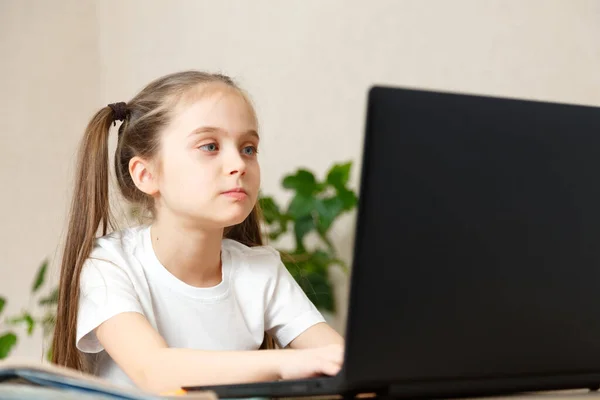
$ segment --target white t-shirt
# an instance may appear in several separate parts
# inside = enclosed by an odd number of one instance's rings
[[[308,328],[324,320],[282,263],[278,252],[269,246],[248,247],[230,239],[222,240],[222,280],[218,285],[208,288],[190,286],[177,278],[161,265],[153,250],[149,226],[141,226],[110,234],[98,239],[89,259],[85,262],[80,279],[80,292],[76,342],[77,348],[86,354],[95,374],[114,383],[130,386],[135,385],[109,356],[96,338],[94,330],[103,322],[120,313],[137,312],[144,315],[166,341],[169,347],[214,350],[254,350],[259,348],[267,331],[283,348]]]

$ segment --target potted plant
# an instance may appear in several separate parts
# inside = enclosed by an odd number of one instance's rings
[[[24,328],[28,336],[32,336],[37,327],[41,327],[43,331],[43,338],[48,339],[53,330],[58,296],[58,288],[54,288],[44,295],[43,291],[48,265],[48,260],[44,260],[38,268],[32,285],[30,298],[37,304],[37,313],[27,309],[24,309],[17,315],[10,316],[0,320],[0,360],[6,358],[18,343],[18,334],[19,330]],[[0,296],[0,317],[1,317],[7,301],[4,297]],[[51,354],[49,350],[45,356],[50,359]]]
[[[352,162],[337,164],[332,166],[322,181],[317,180],[313,173],[305,169],[299,169],[293,174],[285,176],[282,181],[283,187],[294,192],[291,200],[286,208],[280,207],[272,197],[260,197],[260,203],[267,228],[268,239],[277,239],[281,236],[289,233],[293,235],[295,246],[291,249],[278,249],[287,268],[317,308],[332,313],[336,311],[332,284],[329,278],[329,267],[336,264],[346,271],[348,267],[344,261],[340,259],[329,234],[334,223],[339,216],[354,209],[357,203],[357,194],[348,188],[348,184]],[[318,243],[309,247],[306,243],[306,235],[314,232],[319,239]]]

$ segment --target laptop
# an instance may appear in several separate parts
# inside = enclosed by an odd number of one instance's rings
[[[338,376],[302,380],[232,385],[191,387],[186,390],[213,390],[221,398],[250,397],[292,397],[340,394],[348,398],[363,392],[398,398],[475,396],[551,389],[597,388],[600,381],[600,107],[376,86],[369,91],[351,283],[344,364]]]

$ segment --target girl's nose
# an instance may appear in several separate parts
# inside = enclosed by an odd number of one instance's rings
[[[239,152],[231,152],[235,154],[233,154],[228,157],[227,167],[229,172],[229,175],[233,175],[238,174],[242,177],[246,172],[246,162],[242,157]]]

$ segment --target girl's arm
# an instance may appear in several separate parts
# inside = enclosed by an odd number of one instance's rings
[[[335,330],[325,323],[318,323],[309,328],[292,341],[288,346],[294,349],[303,349],[323,347],[325,346],[332,345],[344,346],[344,339]]]
[[[166,342],[141,314],[133,312],[119,314],[109,319],[96,328],[96,336],[109,355],[141,389],[158,393],[179,388],[183,386],[241,383],[286,379],[306,378],[322,374],[335,375],[340,369],[343,357],[343,348],[338,345],[302,350],[218,351],[212,351],[172,348],[168,348]],[[309,341],[313,342],[311,328],[305,332],[311,334],[297,343]]]

